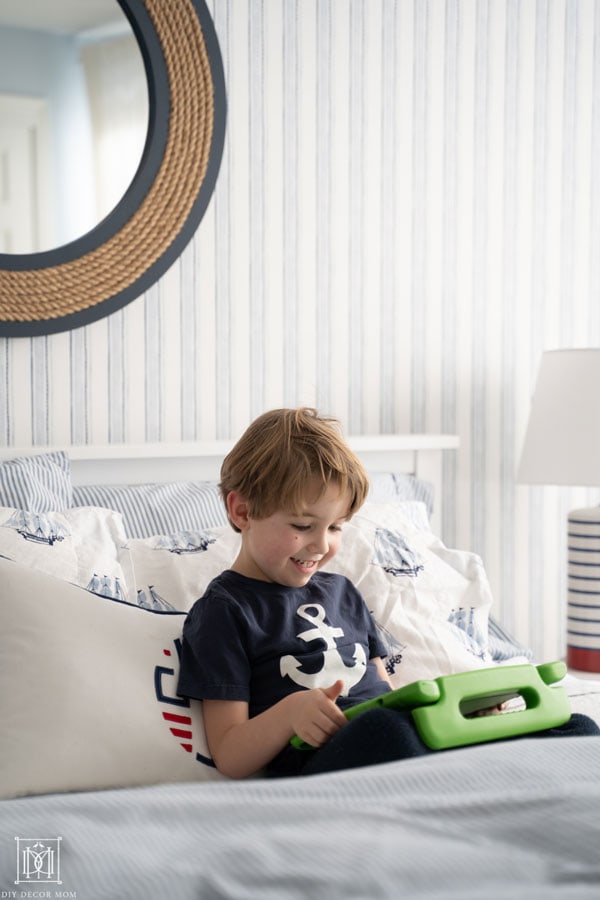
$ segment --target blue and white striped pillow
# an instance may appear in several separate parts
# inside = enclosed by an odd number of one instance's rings
[[[190,482],[152,483],[138,485],[93,485],[73,487],[73,506],[99,506],[114,510],[122,514],[126,533],[129,538],[145,538],[161,535],[175,534],[184,531],[200,531],[228,524],[226,513],[216,482]],[[391,473],[376,473],[371,479],[370,502],[396,502],[408,500],[419,500],[425,503],[429,515],[433,509],[433,488],[431,484],[411,475]]]
[[[433,484],[412,474],[389,472],[377,472],[369,475],[370,483],[370,489],[368,498],[369,502],[378,504],[387,503],[397,503],[407,501],[419,501],[425,504],[429,517],[432,513],[434,502],[434,489]]]
[[[500,625],[500,624],[494,617],[490,615],[489,620],[488,646],[492,659],[496,662],[502,662],[521,657],[525,657],[531,661],[533,658],[533,653],[531,649],[522,644]]]
[[[26,457],[18,457],[0,463],[0,506],[9,507],[39,513],[67,509],[72,506],[71,464],[68,455],[63,450]]]
[[[220,496],[218,485],[214,482],[173,482],[136,485],[94,485],[73,487],[73,505],[105,507],[121,513],[127,538],[146,538],[158,535],[176,534],[185,531],[201,531],[227,524],[226,510]]]

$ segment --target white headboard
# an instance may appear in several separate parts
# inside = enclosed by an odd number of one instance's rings
[[[222,440],[201,442],[85,445],[54,447],[31,446],[26,448],[12,447],[0,447],[0,460],[55,450],[65,450],[71,458],[73,484],[115,484],[196,480],[218,480],[222,460],[235,442]],[[400,435],[372,435],[347,437],[348,443],[361,459],[368,472],[389,471],[410,473],[431,482],[434,486],[436,501],[433,521],[434,529],[440,522],[442,471],[442,450],[456,450],[459,446],[458,435],[422,434]]]

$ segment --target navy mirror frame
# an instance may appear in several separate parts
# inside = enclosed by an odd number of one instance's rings
[[[100,248],[108,241],[116,237],[142,203],[153,186],[164,155],[168,136],[172,97],[166,61],[160,39],[143,0],[118,0],[132,27],[140,48],[146,72],[149,97],[149,121],[147,138],[140,163],[131,185],[113,211],[87,234],[63,246],[47,251],[30,254],[0,254],[0,285],[4,274],[35,271],[43,279],[45,269],[74,261]],[[209,62],[213,93],[213,120],[211,141],[206,171],[190,211],[172,241],[156,260],[150,263],[139,277],[124,289],[109,293],[97,304],[63,316],[18,321],[2,319],[2,301],[0,296],[0,336],[30,337],[61,332],[94,322],[122,308],[152,286],[176,260],[195,232],[207,208],[215,186],[224,148],[227,107],[224,73],[219,44],[210,14],[203,0],[189,0],[197,16]]]

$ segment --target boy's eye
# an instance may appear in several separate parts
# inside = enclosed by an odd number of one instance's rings
[[[305,532],[311,529],[312,526],[310,524],[306,524],[292,523],[292,527],[296,530],[300,532]],[[334,524],[330,525],[328,530],[332,532],[339,532],[343,530],[341,525]]]

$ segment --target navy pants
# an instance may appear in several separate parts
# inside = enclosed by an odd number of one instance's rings
[[[291,746],[283,751],[268,768],[267,774],[274,777],[317,774],[394,761],[433,753],[420,738],[409,712],[378,707],[353,719],[341,729],[320,749],[311,751],[297,750]],[[580,714],[574,714],[564,725],[523,736],[528,737],[584,736],[600,735],[600,728],[591,718]]]

